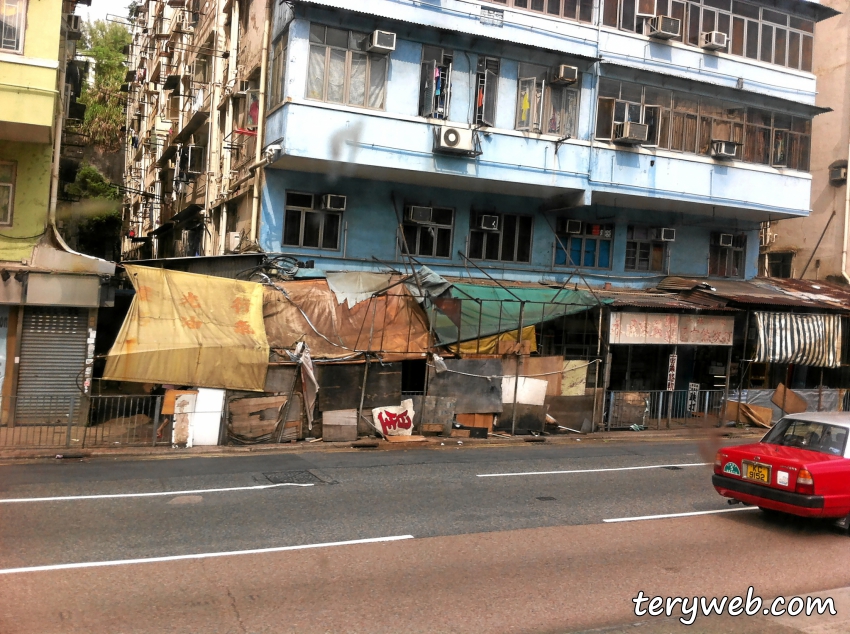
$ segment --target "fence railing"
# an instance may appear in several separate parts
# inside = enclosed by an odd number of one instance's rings
[[[162,396],[135,395],[91,396],[73,396],[27,397],[9,397],[3,401],[4,422],[0,427],[0,447],[44,448],[78,448],[123,445],[144,446],[171,445],[173,417],[161,417]]]
[[[724,401],[724,390],[701,390],[697,392],[691,392],[687,390],[648,390],[646,391],[610,391],[607,400],[605,425],[606,429],[624,429],[636,424],[649,428],[659,429],[667,427],[668,423],[684,421],[697,418],[717,424],[720,420]]]

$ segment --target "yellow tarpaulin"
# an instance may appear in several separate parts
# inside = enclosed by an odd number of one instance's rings
[[[147,267],[127,265],[125,270],[137,291],[117,339],[107,357],[104,379],[113,380],[260,391],[264,388],[269,356],[269,349],[263,319],[263,288],[260,284]]]
[[[468,354],[501,354],[505,353],[506,344],[511,348],[510,344],[516,344],[516,339],[517,331],[515,330],[459,343],[461,355]],[[533,325],[522,328],[522,341],[528,343],[529,348],[529,352],[537,352],[536,333],[536,327]],[[450,350],[455,351],[458,345],[454,344],[446,347]]]

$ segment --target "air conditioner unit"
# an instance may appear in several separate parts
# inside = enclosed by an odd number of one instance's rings
[[[616,123],[614,127],[614,135],[613,142],[623,144],[635,145],[647,142],[648,138],[648,125],[635,122],[628,121],[621,123]]]
[[[839,184],[846,181],[848,172],[847,167],[839,166],[834,167],[829,167],[829,181],[834,184]]]
[[[720,234],[719,239],[719,245],[726,247],[732,247],[734,238],[733,234]]]
[[[581,234],[583,227],[583,223],[579,220],[564,218],[557,218],[556,232],[560,234]]]
[[[673,228],[662,228],[659,230],[660,240],[663,241],[668,241],[672,242],[675,241],[676,234],[676,230]]]
[[[227,250],[231,253],[235,252],[238,250],[241,240],[241,236],[240,232],[236,231],[237,232],[227,232],[226,237]]]
[[[432,214],[433,210],[431,207],[417,206],[409,206],[407,212],[407,219],[412,222],[419,223],[428,223],[432,222]]]
[[[577,68],[566,64],[562,64],[555,67],[553,73],[552,82],[560,84],[573,84],[577,82],[579,72]]]
[[[713,140],[711,141],[712,156],[719,158],[735,158],[739,144],[733,141]]]
[[[477,228],[482,230],[491,231],[498,231],[499,227],[499,216],[495,215],[482,215],[478,217]]]
[[[328,211],[333,211],[342,212],[346,210],[347,198],[345,195],[324,194],[321,199],[321,209]]]
[[[473,154],[475,150],[473,131],[469,129],[460,128],[444,125],[435,128],[435,138],[434,151],[462,154]]]
[[[370,35],[367,45],[368,52],[383,53],[388,54],[396,49],[396,34],[392,32],[377,30]]]
[[[81,16],[70,14],[67,17],[67,39],[71,41],[80,40],[82,36],[81,25]]]
[[[652,18],[646,22],[646,35],[659,39],[671,39],[680,37],[681,33],[681,19],[660,15]]]
[[[700,47],[706,50],[710,50],[714,51],[724,49],[727,45],[727,36],[724,32],[716,31],[712,31],[708,32],[702,32],[700,35]]]

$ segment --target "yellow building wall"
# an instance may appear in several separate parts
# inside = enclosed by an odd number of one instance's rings
[[[32,250],[46,226],[49,206],[52,150],[52,146],[41,144],[19,143],[0,141],[0,160],[15,161],[17,166],[12,222],[11,226],[0,225],[0,261],[14,261],[29,260],[32,255]]]
[[[28,4],[23,56],[14,55],[16,63],[0,61],[0,120],[47,126],[52,125],[57,84],[57,67],[45,68],[46,62],[58,63],[62,12],[62,0],[30,0]]]

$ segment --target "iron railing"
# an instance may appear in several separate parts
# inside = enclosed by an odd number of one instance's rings
[[[612,391],[608,393],[605,425],[608,430],[629,428],[634,425],[658,429],[665,428],[674,421],[678,423],[694,419],[701,419],[708,423],[716,424],[720,422],[724,403],[724,390],[701,390],[697,392],[686,390],[667,391],[663,390],[647,390],[645,391]]]

